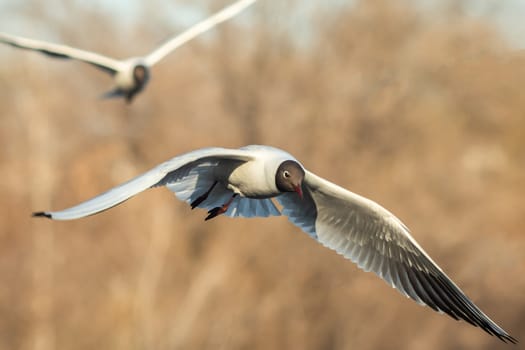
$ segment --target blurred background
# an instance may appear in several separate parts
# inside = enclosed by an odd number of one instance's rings
[[[525,191],[525,54],[524,2],[520,1],[403,1],[373,0],[317,2],[265,0],[257,3],[235,19],[183,46],[153,68],[150,84],[129,106],[122,100],[100,100],[98,96],[112,87],[112,78],[83,63],[55,59],[0,45],[0,278],[0,349],[456,349],[504,349],[513,348],[463,322],[456,321],[406,299],[373,274],[362,271],[332,251],[325,249],[283,218],[233,220],[223,216],[204,223],[205,212],[178,201],[167,189],[150,190],[105,213],[77,221],[59,222],[30,218],[31,211],[66,208],[127,180],[180,153],[207,146],[237,147],[260,142],[288,150],[313,172],[381,204],[405,221],[420,244],[477,305],[512,335],[525,343],[525,222],[523,198]],[[111,2],[0,0],[0,31],[67,44],[120,58],[147,53],[166,39],[228,3],[224,1],[125,1]]]

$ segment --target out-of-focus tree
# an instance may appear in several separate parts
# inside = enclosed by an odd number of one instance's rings
[[[524,57],[512,52],[488,23],[466,16],[463,2],[453,2],[434,11],[409,1],[366,0],[350,2],[260,1],[242,15],[183,47],[153,69],[149,87],[132,106],[96,98],[109,79],[77,61],[66,63],[8,47],[0,46],[0,191],[3,214],[0,218],[0,311],[0,349],[100,348],[123,349],[238,349],[457,348],[498,349],[504,346],[478,329],[436,314],[401,297],[376,277],[358,270],[354,265],[316,243],[282,218],[239,220],[219,218],[203,223],[204,212],[190,209],[164,190],[152,190],[102,214],[76,222],[59,223],[29,218],[32,210],[64,208],[120,183],[177,154],[205,146],[237,147],[249,143],[264,143],[287,149],[315,173],[379,202],[406,221],[417,240],[459,285],[494,319],[521,341],[524,337],[524,288],[523,190],[525,186],[522,83],[525,77]],[[58,41],[119,57],[145,52],[187,25],[185,16],[174,12],[209,13],[227,4],[222,1],[132,3],[134,16],[120,20],[101,3],[19,1],[6,7],[16,15],[20,34]]]

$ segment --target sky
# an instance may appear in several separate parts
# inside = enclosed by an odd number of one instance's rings
[[[462,0],[464,12],[476,18],[487,19],[493,23],[503,34],[509,44],[518,49],[525,49],[525,0]],[[172,12],[178,26],[188,26],[196,22],[204,16],[204,11],[209,12],[209,8],[218,9],[218,3],[225,5],[226,1],[206,0],[193,1],[188,0],[180,1],[157,0],[150,2],[153,6],[161,4],[163,13],[160,15],[169,18]],[[92,0],[86,6],[92,7],[103,13],[113,13],[124,22],[131,23],[144,14],[142,13],[144,2],[137,0],[115,0],[111,1],[99,0]],[[24,9],[25,4],[32,4],[36,3],[22,0],[0,0],[0,31],[12,32],[16,34],[27,35],[24,30],[27,19],[17,17],[16,15],[19,11]],[[316,0],[294,0],[293,7],[302,7],[305,12],[311,11],[320,3]],[[443,0],[425,0],[421,1],[411,0],[416,4],[431,11],[443,5]],[[341,4],[352,4],[354,0],[332,0],[323,2],[323,6],[341,6]],[[60,4],[82,3],[82,0],[58,0],[51,3],[58,9]],[[303,12],[296,12],[295,16],[299,15]],[[45,4],[50,4],[46,0]]]
[[[514,47],[525,49],[525,0],[469,0],[466,12],[473,16],[487,18],[495,24]]]

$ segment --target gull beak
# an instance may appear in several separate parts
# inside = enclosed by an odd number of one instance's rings
[[[301,199],[303,199],[303,194],[301,186],[301,184],[294,186],[294,189],[297,194],[298,194]]]

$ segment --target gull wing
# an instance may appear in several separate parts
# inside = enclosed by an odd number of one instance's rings
[[[113,74],[120,69],[123,63],[120,61],[95,53],[74,48],[64,45],[56,44],[38,40],[15,36],[7,33],[0,32],[0,42],[19,48],[40,52],[52,57],[66,59],[75,59],[92,65],[108,73]]]
[[[240,0],[198,23],[182,33],[169,40],[147,56],[145,58],[145,62],[150,66],[155,64],[178,47],[190,40],[214,27],[218,24],[227,20],[234,16],[253,3],[257,0]]]
[[[408,229],[398,218],[375,202],[351,192],[313,174],[307,170],[303,184],[304,199],[302,200],[295,194],[283,194],[277,198],[283,207],[282,214],[288,216],[289,220],[325,246],[334,250],[355,263],[365,271],[372,271],[403,294],[420,304],[426,305],[439,312],[443,312],[457,320],[461,319],[506,342],[518,342],[494,322],[477,307],[423,250],[410,234]]]
[[[205,148],[178,156],[170,160],[131,180],[111,189],[106,192],[73,207],[59,211],[54,211],[36,212],[32,216],[42,216],[57,220],[71,220],[93,215],[117,205],[137,194],[149,188],[166,185],[178,177],[178,170],[185,171],[201,163],[211,162],[221,160],[245,162],[253,159],[249,151],[218,148]]]

